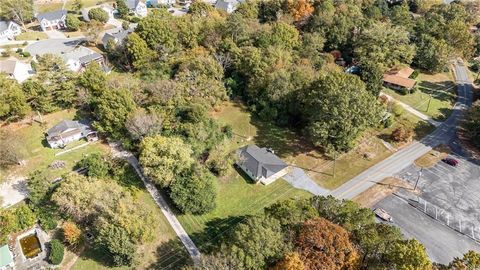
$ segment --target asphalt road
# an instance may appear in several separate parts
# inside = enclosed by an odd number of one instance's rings
[[[450,117],[444,122],[432,133],[420,141],[415,142],[392,155],[388,158],[368,169],[333,191],[329,194],[341,199],[351,199],[386,178],[394,175],[414,162],[414,160],[420,157],[429,151],[434,147],[440,144],[446,144],[452,141],[455,137],[457,125],[465,108],[471,105],[472,99],[472,86],[469,80],[467,69],[463,64],[454,63],[454,69],[456,76],[456,82],[458,86],[458,98]]]
[[[385,209],[393,218],[393,224],[398,227],[407,238],[414,238],[421,242],[426,248],[426,250],[431,260],[443,264],[448,264],[455,257],[460,257],[469,250],[480,252],[480,247],[476,242],[464,235],[454,230],[431,218],[412,206],[402,199],[393,195],[384,199],[374,206]]]
[[[28,52],[33,56],[37,56],[37,55],[41,56],[48,53],[53,54],[59,55],[63,53],[68,52],[72,50],[80,43],[86,39],[84,38],[70,38],[66,39],[48,39],[39,41],[29,45],[24,50]]]

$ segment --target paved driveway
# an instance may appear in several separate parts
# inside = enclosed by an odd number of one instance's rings
[[[0,207],[8,207],[15,204],[20,202],[25,199],[28,194],[27,183],[25,178],[20,177],[18,178],[10,179],[0,185],[0,195],[1,201]]]
[[[40,55],[40,56],[48,53],[60,55],[62,53],[70,51],[76,46],[80,43],[86,39],[83,38],[66,38],[62,39],[50,39],[39,41],[33,44],[29,45],[24,50],[28,52],[33,56]]]
[[[56,30],[53,30],[49,31],[45,31],[45,32],[49,38],[50,39],[65,39],[66,37],[64,33],[60,31]]]
[[[305,190],[315,195],[322,195],[326,196],[329,192],[329,191],[321,187],[308,176],[302,169],[295,167],[294,167],[290,173],[283,177],[284,179],[294,187],[300,189]]]
[[[444,264],[448,264],[454,257],[458,257],[470,250],[474,250],[480,253],[480,246],[475,241],[436,221],[410,205],[405,201],[394,195],[391,195],[378,203],[374,206],[385,209],[393,218],[395,226],[398,226],[407,238],[414,238],[418,240],[424,245],[431,260]]]

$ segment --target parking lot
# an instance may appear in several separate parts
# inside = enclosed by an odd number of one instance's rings
[[[394,219],[394,224],[399,227],[407,237],[414,237],[424,244],[432,260],[442,263],[448,263],[455,257],[460,256],[469,250],[480,252],[480,245],[472,238],[480,239],[480,167],[477,161],[468,159],[456,154],[449,155],[458,160],[459,164],[455,167],[441,162],[430,168],[421,169],[412,165],[398,173],[396,177],[408,181],[413,187],[418,178],[419,198],[408,190],[402,190],[397,194],[401,196],[392,195],[379,202],[375,207],[383,208],[391,214]]]

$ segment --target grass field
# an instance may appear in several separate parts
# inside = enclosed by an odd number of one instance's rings
[[[422,72],[417,79],[418,83],[417,84],[418,89],[415,93],[404,95],[400,94],[394,90],[386,88],[383,91],[394,98],[411,106],[417,110],[433,118],[434,120],[441,121],[445,120],[451,113],[456,99],[456,89],[455,84],[452,80],[452,76],[448,73],[441,73],[433,75],[423,74]],[[432,97],[429,108],[428,106],[431,94]]]
[[[23,32],[19,35],[15,37],[15,40],[40,40],[47,39],[48,37],[46,33],[38,31],[31,31],[27,32]]]
[[[62,8],[64,2],[60,1],[56,1],[58,2],[42,3],[37,3],[36,6],[38,12],[48,12],[57,10]],[[105,0],[82,0],[83,7],[88,7],[97,5],[108,2],[112,2],[111,1]],[[67,10],[71,10],[72,6],[74,2],[73,0],[67,0],[66,7]]]
[[[304,138],[296,132],[267,123],[261,121],[252,117],[245,107],[238,103],[225,103],[218,111],[212,113],[213,117],[218,119],[222,123],[231,125],[235,134],[235,144],[232,148],[247,144],[256,144],[260,146],[273,148],[278,155],[288,163],[299,167],[305,170],[307,174],[321,186],[328,189],[334,189],[349,180],[356,175],[392,154],[382,143],[381,139],[388,140],[390,133],[401,124],[411,126],[415,131],[417,140],[432,131],[434,128],[409,113],[405,112],[399,121],[387,129],[379,131],[373,129],[367,132],[359,141],[357,147],[349,152],[338,157],[335,167],[335,177],[333,177],[333,158],[326,156],[313,146]]]
[[[210,213],[201,216],[189,215],[179,215],[178,218],[188,233],[201,250],[208,250],[217,241],[226,235],[234,225],[241,221],[245,215],[253,215],[261,212],[263,208],[275,202],[295,197],[299,198],[310,197],[311,194],[294,188],[289,184],[283,180],[278,180],[267,186],[251,183],[236,171],[235,171],[220,181],[216,209]]]
[[[29,123],[24,122],[11,124],[1,128],[10,132],[16,136],[22,143],[21,148],[26,164],[21,166],[14,166],[7,169],[0,169],[0,179],[9,175],[22,176],[26,176],[31,172],[35,170],[46,170],[48,176],[53,179],[62,175],[72,170],[76,163],[89,153],[96,152],[104,152],[108,150],[106,145],[102,144],[100,141],[92,143],[84,147],[59,156],[54,155],[58,153],[79,145],[85,143],[85,139],[68,145],[65,149],[53,149],[47,146],[44,133],[50,128],[62,120],[67,119],[73,119],[76,114],[76,110],[64,110],[44,116],[45,124],[42,125],[36,122],[27,120]],[[55,160],[66,161],[66,166],[61,169],[49,169],[48,166]]]

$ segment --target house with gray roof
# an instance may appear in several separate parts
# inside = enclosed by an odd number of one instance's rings
[[[267,185],[284,176],[290,172],[290,166],[274,154],[273,150],[266,148],[261,148],[255,145],[248,145],[239,149],[237,152],[238,159],[236,165],[244,171],[251,179],[257,183],[259,182],[263,184]]]
[[[97,136],[96,132],[92,130],[89,126],[78,121],[67,120],[63,120],[51,128],[46,132],[46,139],[51,148],[60,148],[64,147],[69,143],[85,138],[90,141],[92,140],[96,140]]]
[[[240,3],[244,2],[244,0],[217,0],[217,2],[215,4],[215,8],[221,10],[222,10],[230,14],[231,13],[235,11],[237,7]]]
[[[95,51],[86,47],[82,46],[78,46],[72,50],[64,53],[59,56],[64,60],[67,67],[74,72],[78,72],[83,70],[89,65],[93,63],[97,63],[102,66],[104,65],[104,59],[102,55]]]
[[[21,35],[21,27],[16,23],[12,21],[0,21],[0,42],[3,42],[14,39],[14,37],[19,35],[20,33]]]
[[[62,9],[60,10],[53,11],[51,12],[41,13],[36,16],[36,17],[40,24],[42,30],[45,31],[53,30],[62,29],[66,28],[66,26],[65,19],[66,21],[67,10]]]
[[[145,3],[139,0],[124,0],[130,12],[134,14],[139,17],[146,17],[147,15],[147,7]]]
[[[106,49],[109,42],[114,44],[112,45],[123,45],[123,43],[126,38],[129,34],[133,32],[133,29],[129,29],[125,30],[121,27],[113,29],[107,30],[102,38],[102,43],[104,48]]]

